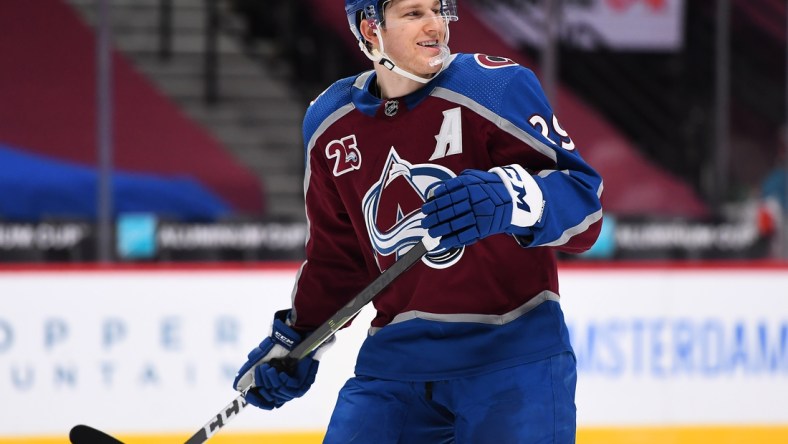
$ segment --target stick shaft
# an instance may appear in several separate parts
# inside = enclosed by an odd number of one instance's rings
[[[338,311],[284,357],[279,360],[279,365],[286,369],[315,350],[345,325],[392,282],[416,263],[430,250],[437,246],[438,240],[428,237],[423,239],[374,280]],[[202,444],[217,432],[246,407],[247,403],[244,398],[247,389],[229,404],[190,438],[185,444]],[[278,367],[272,361],[271,365]]]
[[[247,403],[244,398],[243,394],[237,396],[234,400],[218,413],[207,423],[191,437],[186,442],[186,444],[202,444],[215,434],[246,407]]]
[[[424,242],[419,242],[389,268],[360,292],[349,302],[293,349],[288,354],[286,358],[302,359],[321,345],[344,326],[384,289],[393,281],[417,262],[426,254],[427,248]]]

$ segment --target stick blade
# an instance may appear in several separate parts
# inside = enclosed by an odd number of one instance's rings
[[[86,425],[80,425],[75,426],[70,430],[69,437],[71,444],[123,444],[121,441],[105,433]]]

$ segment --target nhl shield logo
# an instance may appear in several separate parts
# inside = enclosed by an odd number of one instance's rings
[[[390,100],[385,103],[384,107],[384,111],[385,115],[391,117],[397,114],[399,105],[399,101],[397,100]]]

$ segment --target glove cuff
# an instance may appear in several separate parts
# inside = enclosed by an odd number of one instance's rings
[[[542,191],[534,178],[523,168],[519,165],[514,164],[506,166],[493,168],[488,171],[499,176],[511,197],[513,204],[511,225],[511,229],[507,230],[516,234],[524,230],[518,230],[518,228],[525,229],[533,226],[540,222],[544,209],[545,203]]]

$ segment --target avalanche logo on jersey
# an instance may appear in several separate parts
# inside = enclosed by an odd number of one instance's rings
[[[509,67],[518,65],[517,63],[508,58],[495,56],[491,56],[477,53],[473,55],[476,63],[485,68],[490,69],[497,69]]]
[[[392,147],[379,180],[366,193],[362,202],[363,211],[368,234],[375,252],[375,256],[379,270],[384,271],[410,249],[419,242],[426,232],[421,226],[421,221],[424,216],[421,209],[430,190],[440,182],[455,176],[452,171],[439,165],[427,164],[411,164],[400,157],[396,150]],[[449,267],[458,261],[462,255],[464,248],[432,252],[421,260],[432,268],[440,269]]]
[[[334,165],[333,172],[334,176],[339,176],[345,173],[359,169],[361,165],[361,154],[358,148],[355,135],[350,135],[337,140],[333,140],[326,145],[325,152],[326,156],[330,159],[334,159]]]

